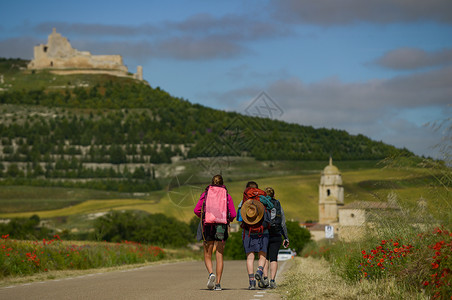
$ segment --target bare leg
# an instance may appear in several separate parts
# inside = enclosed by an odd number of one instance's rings
[[[247,267],[248,274],[254,274],[254,265],[253,267],[254,259],[254,252],[251,252],[246,254],[247,258],[247,263],[246,261]]]
[[[204,244],[204,260],[206,268],[209,273],[209,274],[213,273],[212,257],[214,242],[212,241],[205,241]]]
[[[278,263],[277,261],[273,261],[270,263],[271,273],[271,279],[274,280],[275,280],[276,275],[277,273]]]
[[[266,260],[266,253],[262,251],[261,251],[258,253],[259,257],[258,266],[260,266],[264,267]]]
[[[266,260],[265,265],[264,263],[263,275],[264,277],[268,277],[268,269],[270,265],[269,260]]]
[[[215,242],[216,246],[216,283],[220,283],[223,270],[224,263],[223,258],[224,249],[225,243],[224,241],[217,241]]]

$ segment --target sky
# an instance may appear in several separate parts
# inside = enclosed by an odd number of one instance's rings
[[[33,46],[47,43],[47,38],[54,28],[71,42],[73,48],[95,54],[121,54],[130,72],[134,73],[138,65],[142,65],[144,78],[153,87],[160,87],[174,96],[217,109],[250,114],[249,107],[264,95],[279,111],[270,118],[321,128],[332,128],[345,130],[354,135],[359,134],[426,156],[444,158],[441,147],[450,142],[452,105],[452,1],[448,0],[285,0],[240,0],[218,1],[208,0],[148,1],[85,1],[30,1],[16,0],[2,3],[0,13],[0,57],[33,59]]]

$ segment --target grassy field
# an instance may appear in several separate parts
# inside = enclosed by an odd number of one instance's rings
[[[29,217],[35,213],[42,219],[53,219],[56,225],[69,229],[77,228],[79,230],[89,228],[89,224],[96,214],[113,210],[140,210],[152,213],[163,213],[188,222],[194,216],[193,209],[200,195],[209,181],[210,175],[191,177],[180,173],[179,177],[167,181],[166,190],[154,192],[142,197],[134,197],[125,194],[88,190],[57,188],[25,187],[0,187],[0,218]],[[255,162],[247,160],[233,164],[223,173],[227,187],[236,207],[240,201],[247,180],[256,180],[261,188],[271,186],[275,189],[276,197],[281,201],[287,219],[303,222],[318,219],[318,186],[320,179],[320,168],[316,170],[321,164],[325,167],[325,163],[314,162],[308,163],[303,167],[302,163],[273,162],[271,167],[267,162]],[[345,204],[355,201],[386,201],[389,193],[396,193],[401,204],[410,207],[414,207],[421,196],[426,200],[431,213],[435,215],[435,208],[438,201],[444,201],[437,195],[433,196],[431,188],[435,186],[433,177],[425,169],[396,169],[375,167],[375,161],[372,168],[357,169],[357,165],[349,167],[338,162],[336,165],[341,168],[345,192]],[[261,171],[254,175],[243,176],[253,168]],[[372,167],[370,163],[366,167]]]
[[[71,189],[54,187],[54,188],[23,186],[0,186],[0,202],[1,204],[0,213],[17,213],[41,210],[56,210],[73,206],[92,199],[101,199],[124,198],[120,193],[94,190],[80,189]]]

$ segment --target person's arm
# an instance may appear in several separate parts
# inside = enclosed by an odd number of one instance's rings
[[[228,218],[229,222],[232,222],[236,216],[237,215],[232,198],[228,193],[227,198],[227,202],[229,215]]]
[[[201,214],[203,204],[205,197],[205,193],[204,191],[201,195],[199,200],[194,209],[194,213],[197,214],[195,215],[201,218],[202,217]]]
[[[284,237],[284,239],[288,241],[289,240],[287,230],[285,216],[282,206],[281,207],[281,219],[282,217],[281,224],[281,229],[282,227],[281,231],[283,232],[281,232]]]

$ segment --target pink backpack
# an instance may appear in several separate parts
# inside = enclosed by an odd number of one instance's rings
[[[225,187],[221,186],[217,186],[209,185],[206,189],[205,194],[206,192],[205,201],[205,219],[204,223],[209,224],[227,224],[227,191]]]

